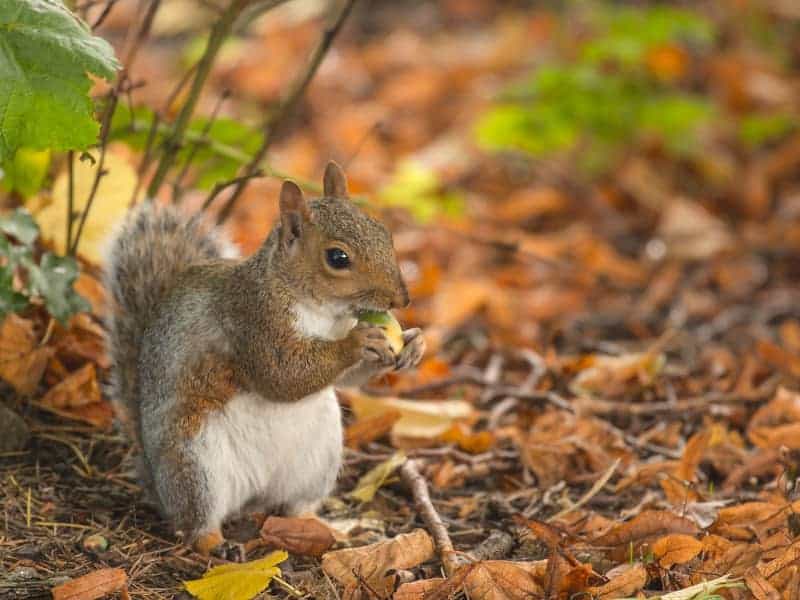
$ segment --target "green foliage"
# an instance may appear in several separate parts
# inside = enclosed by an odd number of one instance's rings
[[[28,307],[31,299],[36,298],[41,300],[50,314],[64,324],[76,312],[89,310],[89,304],[73,290],[73,285],[79,274],[77,262],[71,257],[60,257],[47,252],[43,253],[37,263],[34,257],[34,246],[39,234],[39,228],[29,213],[21,208],[0,218],[0,280],[0,318],[11,312],[19,312]]]
[[[691,153],[695,147],[695,134],[714,114],[713,106],[702,97],[681,91],[675,83],[659,79],[647,66],[649,52],[669,44],[690,43],[696,46],[707,45],[713,37],[713,29],[708,22],[690,12],[664,7],[634,9],[622,8],[606,10],[595,18],[596,35],[580,45],[573,61],[540,68],[526,81],[513,87],[496,107],[489,110],[477,123],[476,134],[479,144],[491,150],[519,150],[536,157],[544,157],[581,147],[580,164],[592,173],[609,167],[625,147],[643,139],[659,139],[668,151],[678,154]]]
[[[390,206],[404,207],[419,222],[426,223],[440,216],[456,217],[464,213],[464,199],[457,193],[444,190],[436,174],[417,162],[408,160],[400,164],[391,181],[379,192],[377,197],[378,201]]]
[[[193,172],[198,176],[193,185],[203,189],[210,189],[218,182],[233,178],[240,166],[247,163],[257,150],[261,141],[261,133],[256,129],[229,118],[218,118],[209,125],[209,119],[205,117],[196,117],[190,124],[187,130],[185,146],[178,153],[177,164],[182,165],[191,156]],[[116,111],[112,120],[110,135],[111,139],[124,141],[133,147],[140,150],[146,146],[153,120],[153,112],[145,108],[138,108],[133,111],[122,109]],[[162,144],[169,131],[169,127],[163,124],[157,128],[153,144]]]
[[[99,127],[93,116],[93,104],[88,94],[91,84],[89,73],[111,81],[119,67],[110,45],[100,38],[93,36],[86,25],[69,12],[60,0],[1,0],[0,7],[0,111],[0,164],[8,164],[19,147],[56,150],[83,149],[96,142]]]
[[[776,113],[756,113],[742,117],[739,124],[739,138],[746,146],[753,148],[776,140],[797,129],[800,124],[796,116],[782,112]]]

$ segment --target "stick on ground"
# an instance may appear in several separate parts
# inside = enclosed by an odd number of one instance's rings
[[[419,471],[415,460],[407,460],[400,469],[401,478],[412,494],[419,512],[433,538],[435,546],[443,565],[445,572],[448,577],[454,573],[458,565],[454,548],[446,527],[431,501],[426,480]]]

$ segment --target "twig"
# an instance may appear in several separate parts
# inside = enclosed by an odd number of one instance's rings
[[[266,156],[268,150],[275,138],[276,133],[305,91],[349,14],[356,0],[344,0],[344,2],[334,15],[313,51],[306,67],[294,81],[276,109],[265,122],[261,144],[250,162],[246,167],[244,172],[245,176],[256,171]],[[249,179],[246,178],[237,183],[230,197],[218,215],[217,223],[220,224],[227,220]]]
[[[244,175],[227,181],[216,183],[204,202],[201,209],[202,211],[206,211],[221,192],[225,189],[238,183],[242,179],[248,179],[260,177],[264,175],[263,171],[260,169],[253,173]]]
[[[618,457],[607,470],[583,496],[575,503],[571,506],[564,509],[553,515],[546,520],[549,522],[555,520],[583,506],[603,488],[613,475],[622,460]]]
[[[120,93],[127,79],[129,71],[134,62],[141,44],[148,35],[161,0],[151,0],[137,28],[133,28],[129,37],[126,42],[126,51],[122,70],[108,95],[108,103],[105,108],[101,121],[100,142],[100,150],[95,175],[89,195],[79,223],[78,229],[72,244],[68,249],[68,253],[72,255],[76,253],[85,224],[97,194],[100,180],[107,172],[103,169],[111,126],[112,118],[117,106]]]
[[[181,146],[186,131],[203,87],[211,69],[216,56],[231,30],[235,20],[250,0],[232,0],[212,29],[204,52],[200,60],[187,98],[174,124],[171,132],[163,142],[163,151],[154,175],[149,184],[147,190],[148,197],[155,197],[169,170],[175,161],[177,153]]]
[[[404,483],[410,490],[415,501],[416,506],[433,538],[435,546],[443,565],[445,572],[449,578],[456,570],[458,565],[454,548],[446,527],[431,501],[426,481],[419,471],[414,460],[407,460],[400,468],[401,477]]]
[[[74,219],[74,151],[70,150],[67,155],[68,196],[66,230],[66,250],[70,249],[72,245],[72,230]]]

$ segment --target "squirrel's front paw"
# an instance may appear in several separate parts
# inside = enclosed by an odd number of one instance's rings
[[[356,336],[357,342],[360,349],[360,354],[359,358],[372,365],[383,367],[391,367],[395,365],[396,361],[396,356],[387,337],[381,328],[372,326],[359,326],[354,329],[352,333]]]
[[[397,370],[411,368],[417,366],[421,360],[426,350],[426,344],[420,328],[414,328],[403,331],[403,336],[404,346],[397,358],[395,367]]]

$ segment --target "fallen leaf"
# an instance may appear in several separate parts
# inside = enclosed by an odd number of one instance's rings
[[[631,520],[615,527],[605,534],[593,540],[593,545],[611,547],[611,556],[617,560],[624,560],[632,550],[637,556],[643,550],[643,546],[650,543],[663,536],[675,533],[695,535],[699,532],[698,527],[690,520],[667,511],[661,511],[645,510]]]
[[[92,600],[106,596],[124,589],[127,584],[127,576],[124,570],[117,568],[104,568],[92,572],[54,587],[51,591],[54,600]]]
[[[346,586],[358,586],[360,578],[367,582],[376,592],[384,597],[388,596],[395,587],[396,574],[386,574],[393,569],[408,569],[413,568],[431,558],[434,552],[433,542],[428,533],[421,529],[416,529],[409,533],[399,535],[394,538],[361,547],[337,550],[326,553],[322,559],[322,568],[327,574]]]
[[[579,395],[605,391],[608,386],[619,386],[630,381],[638,380],[642,385],[649,385],[661,371],[665,365],[666,359],[664,355],[659,353],[643,352],[645,353],[634,353],[621,356],[593,356],[588,367],[577,375],[570,384],[570,390]]]
[[[754,567],[747,570],[744,576],[745,584],[756,600],[781,600],[781,595],[759,571],[757,568]]]
[[[615,598],[620,598],[633,596],[643,588],[647,582],[647,571],[643,564],[639,562],[624,564],[624,568],[616,572],[614,576],[610,578],[608,582],[600,586],[587,588],[587,593],[593,598],[597,598],[597,600],[609,600]]]
[[[184,582],[185,589],[194,596],[202,600],[250,600],[267,588],[273,577],[280,576],[281,570],[277,565],[288,558],[287,551],[276,551],[261,559],[243,563],[233,563],[214,567],[205,573],[202,578]]]
[[[380,438],[390,432],[397,421],[401,418],[402,414],[399,410],[391,409],[385,412],[358,419],[348,427],[345,432],[345,446],[356,449],[364,445]]]
[[[697,481],[696,471],[699,466],[704,454],[710,443],[712,438],[712,433],[709,429],[693,435],[688,441],[685,447],[677,469],[675,475],[680,479],[684,481]]]
[[[399,586],[392,596],[392,600],[431,600],[437,590],[448,581],[442,578],[432,578],[405,583]]]
[[[703,544],[695,538],[684,534],[671,534],[657,540],[652,547],[653,554],[659,560],[659,564],[665,568],[669,568],[676,564],[683,564],[695,558],[703,549]]]
[[[100,389],[97,381],[95,367],[93,363],[88,363],[80,369],[72,373],[65,379],[50,389],[41,400],[42,404],[56,408],[73,408],[83,406],[101,401]]]
[[[54,349],[47,346],[39,346],[32,322],[22,318],[12,313],[7,315],[0,326],[0,377],[9,383],[20,394],[27,395],[33,393],[38,386],[50,358],[54,353]]]
[[[445,442],[457,444],[460,449],[472,454],[479,454],[487,451],[493,446],[495,439],[493,433],[486,430],[478,432],[472,432],[470,428],[464,423],[454,423],[450,428],[441,435],[441,440]]]
[[[260,531],[261,538],[270,546],[285,550],[293,554],[313,556],[320,556],[334,544],[335,540],[331,531],[324,523],[314,518],[289,518],[270,516],[265,521]]]
[[[734,246],[734,239],[727,225],[721,220],[706,210],[700,203],[680,198],[673,198],[664,208],[658,232],[666,246],[668,254],[680,259],[697,260],[707,259]]]
[[[389,411],[400,411],[401,417],[394,424],[391,431],[394,436],[413,438],[435,439],[448,430],[456,419],[465,418],[472,415],[473,409],[469,403],[460,400],[438,401],[411,400],[389,397],[375,397],[364,394],[348,391],[343,394],[349,401],[352,409],[357,419],[383,414]]]
[[[508,561],[495,560],[476,563],[465,579],[464,588],[471,600],[525,600],[536,597],[542,597],[544,589],[527,564]]]
[[[398,451],[389,458],[373,468],[360,478],[355,487],[348,495],[362,502],[370,502],[380,488],[394,472],[398,468],[406,462],[406,456],[404,452]]]

